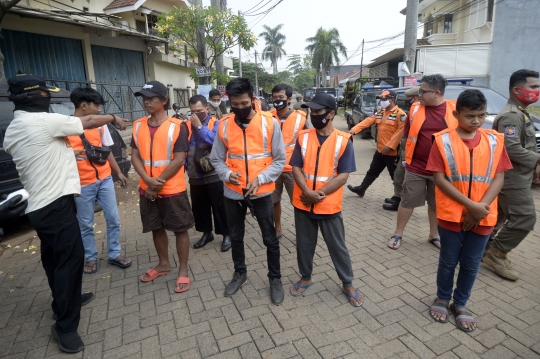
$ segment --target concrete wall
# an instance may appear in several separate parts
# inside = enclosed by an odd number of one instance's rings
[[[189,69],[176,65],[165,62],[158,62],[150,61],[148,77],[152,80],[155,79],[167,85],[171,85],[175,88],[184,88],[188,87],[195,88],[195,84],[193,80],[189,77],[190,73]]]
[[[506,0],[503,2],[497,2],[495,6],[493,39],[491,52],[490,75],[490,87],[504,95],[507,96],[508,92],[508,83],[511,73],[517,70],[525,68],[540,71],[540,57],[537,50],[540,48],[540,38],[539,34],[540,26],[538,20],[540,17],[540,6],[534,5],[530,1],[514,0]]]

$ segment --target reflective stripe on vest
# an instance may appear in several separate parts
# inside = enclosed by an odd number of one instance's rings
[[[336,177],[335,172],[336,174],[339,160],[339,156],[341,149],[343,137],[342,135],[337,135],[336,147],[334,153],[334,164],[333,168],[335,173],[330,177],[323,177],[319,176],[315,177],[314,175],[304,173],[304,177],[309,180],[319,182],[327,182],[331,180]],[[304,161],[309,137],[309,132],[304,134],[302,146],[302,155]]]
[[[449,133],[445,133],[441,136],[443,144],[445,155],[448,163],[451,174],[451,176],[446,176],[449,182],[453,183],[461,181],[466,182],[471,181],[471,176],[462,174],[460,175],[458,171],[456,162]],[[484,183],[488,184],[492,184],[493,180],[490,176],[493,167],[494,157],[497,141],[495,134],[487,134],[489,141],[490,155],[486,172],[486,176],[476,175],[472,175],[472,182]]]
[[[176,125],[173,121],[169,125],[167,137],[167,147],[166,160],[160,160],[151,162],[151,161],[142,157],[141,151],[139,151],[142,160],[144,165],[147,166],[159,167],[168,165],[171,162],[173,153],[173,139]],[[136,134],[136,139],[135,141],[138,148],[138,134],[141,123],[142,122],[138,122],[135,130]],[[152,149],[149,150],[152,151]]]
[[[285,147],[294,147],[296,143],[296,140],[298,135],[300,124],[302,119],[302,115],[300,114],[298,114],[295,123],[295,125],[291,142],[285,145]]]
[[[411,127],[414,117],[418,111],[419,109],[419,105],[418,105],[414,108],[413,112],[410,117],[410,122],[409,124]],[[409,135],[408,138],[409,139],[414,142],[417,142],[417,138],[413,137]]]
[[[262,131],[263,147],[264,153],[252,154],[247,155],[248,160],[272,157],[272,153],[269,149],[268,142],[268,129],[266,119],[264,115],[261,115],[262,121]],[[229,159],[240,159],[242,160],[247,158],[244,154],[231,154],[229,150],[228,156]],[[226,119],[224,125],[223,134],[224,140],[225,138],[225,143],[228,148],[227,128],[229,119]]]

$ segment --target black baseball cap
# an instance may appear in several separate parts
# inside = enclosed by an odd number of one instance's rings
[[[164,97],[168,97],[169,95],[167,88],[165,85],[158,81],[150,81],[143,86],[142,89],[134,94],[136,96],[157,97],[157,96]]]
[[[335,98],[331,95],[324,93],[318,93],[313,97],[311,101],[301,105],[302,108],[310,108],[316,110],[322,109],[323,108],[327,108],[331,109],[335,111],[337,108],[337,104]]]
[[[375,97],[378,99],[390,97],[394,98],[394,100],[397,96],[397,93],[395,91],[391,90],[385,90],[379,95]]]
[[[36,75],[16,75],[8,80],[8,84],[10,93],[16,95],[28,92],[37,90],[41,90],[49,92],[58,92],[61,90],[57,87],[53,87],[47,85],[44,78],[40,76]]]

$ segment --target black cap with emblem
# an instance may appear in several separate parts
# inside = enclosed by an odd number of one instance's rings
[[[167,88],[165,85],[158,81],[150,81],[143,86],[141,90],[135,93],[135,96],[158,97],[168,97],[169,95]]]
[[[28,92],[39,90],[50,92],[59,92],[60,90],[58,87],[48,86],[45,81],[43,77],[36,75],[18,75],[13,77],[8,80],[8,84],[10,93],[14,95],[22,94]]]
[[[313,97],[311,101],[301,105],[302,108],[310,108],[316,110],[322,109],[323,108],[327,108],[336,111],[337,109],[337,104],[334,96],[324,93],[318,93]]]

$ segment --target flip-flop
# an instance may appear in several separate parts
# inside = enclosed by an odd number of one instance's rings
[[[95,268],[88,272],[84,271],[84,268],[83,270],[84,274],[93,274],[97,272],[98,270],[98,260],[95,260],[94,264],[92,265],[88,265],[89,260],[88,262],[87,260],[84,266],[85,267],[93,268],[95,265]]]
[[[180,293],[185,292],[190,289],[190,279],[187,277],[178,277],[176,281],[176,285],[181,284],[187,284],[187,287],[186,287],[182,289],[177,289],[175,285],[175,291],[176,293]]]
[[[476,321],[470,312],[466,311],[457,311],[457,310],[454,303],[450,306],[450,308],[455,317],[456,321],[456,326],[460,329],[465,332],[471,332],[475,330],[477,328],[473,329],[469,329],[462,326],[462,323],[477,323]]]
[[[401,244],[402,238],[401,236],[394,235],[390,237],[392,238],[390,239],[395,239],[393,243],[392,242],[392,246],[388,245],[388,247],[394,250],[400,249],[399,248]]]
[[[148,279],[144,279],[144,274],[140,277],[141,282],[147,283],[152,281],[158,277],[161,276],[168,274],[170,271],[171,270],[159,272],[153,268],[144,273],[147,274],[149,278]]]
[[[358,300],[358,299],[361,294],[357,289],[355,295],[348,293],[342,288],[341,287],[342,292],[346,295],[349,302],[353,307],[361,307],[363,304],[363,300],[360,304],[356,305],[352,302],[351,302],[350,298],[352,298],[356,300]]]
[[[439,242],[439,246],[440,244],[440,238],[438,237],[434,237],[436,238],[428,239],[428,242],[435,246],[435,247],[440,248],[436,246],[435,242]]]
[[[447,323],[449,319],[449,317],[448,304],[441,303],[437,303],[438,297],[434,302],[430,308],[430,316],[431,316],[434,321],[441,323]],[[431,313],[432,312],[434,312],[446,315],[446,316],[445,320],[436,319]]]
[[[132,261],[129,262],[124,264],[120,262],[124,261],[124,262],[128,259],[124,256],[119,259],[115,258],[113,259],[109,258],[108,261],[108,263],[119,267],[122,268],[127,268],[131,266],[132,265]]]
[[[309,284],[302,286],[303,285],[298,285],[299,282],[294,283],[294,287],[297,292],[299,289],[303,289],[303,291],[299,293],[295,294],[293,292],[291,287],[290,294],[295,297],[301,296],[309,287],[311,287],[314,283],[313,279]]]

